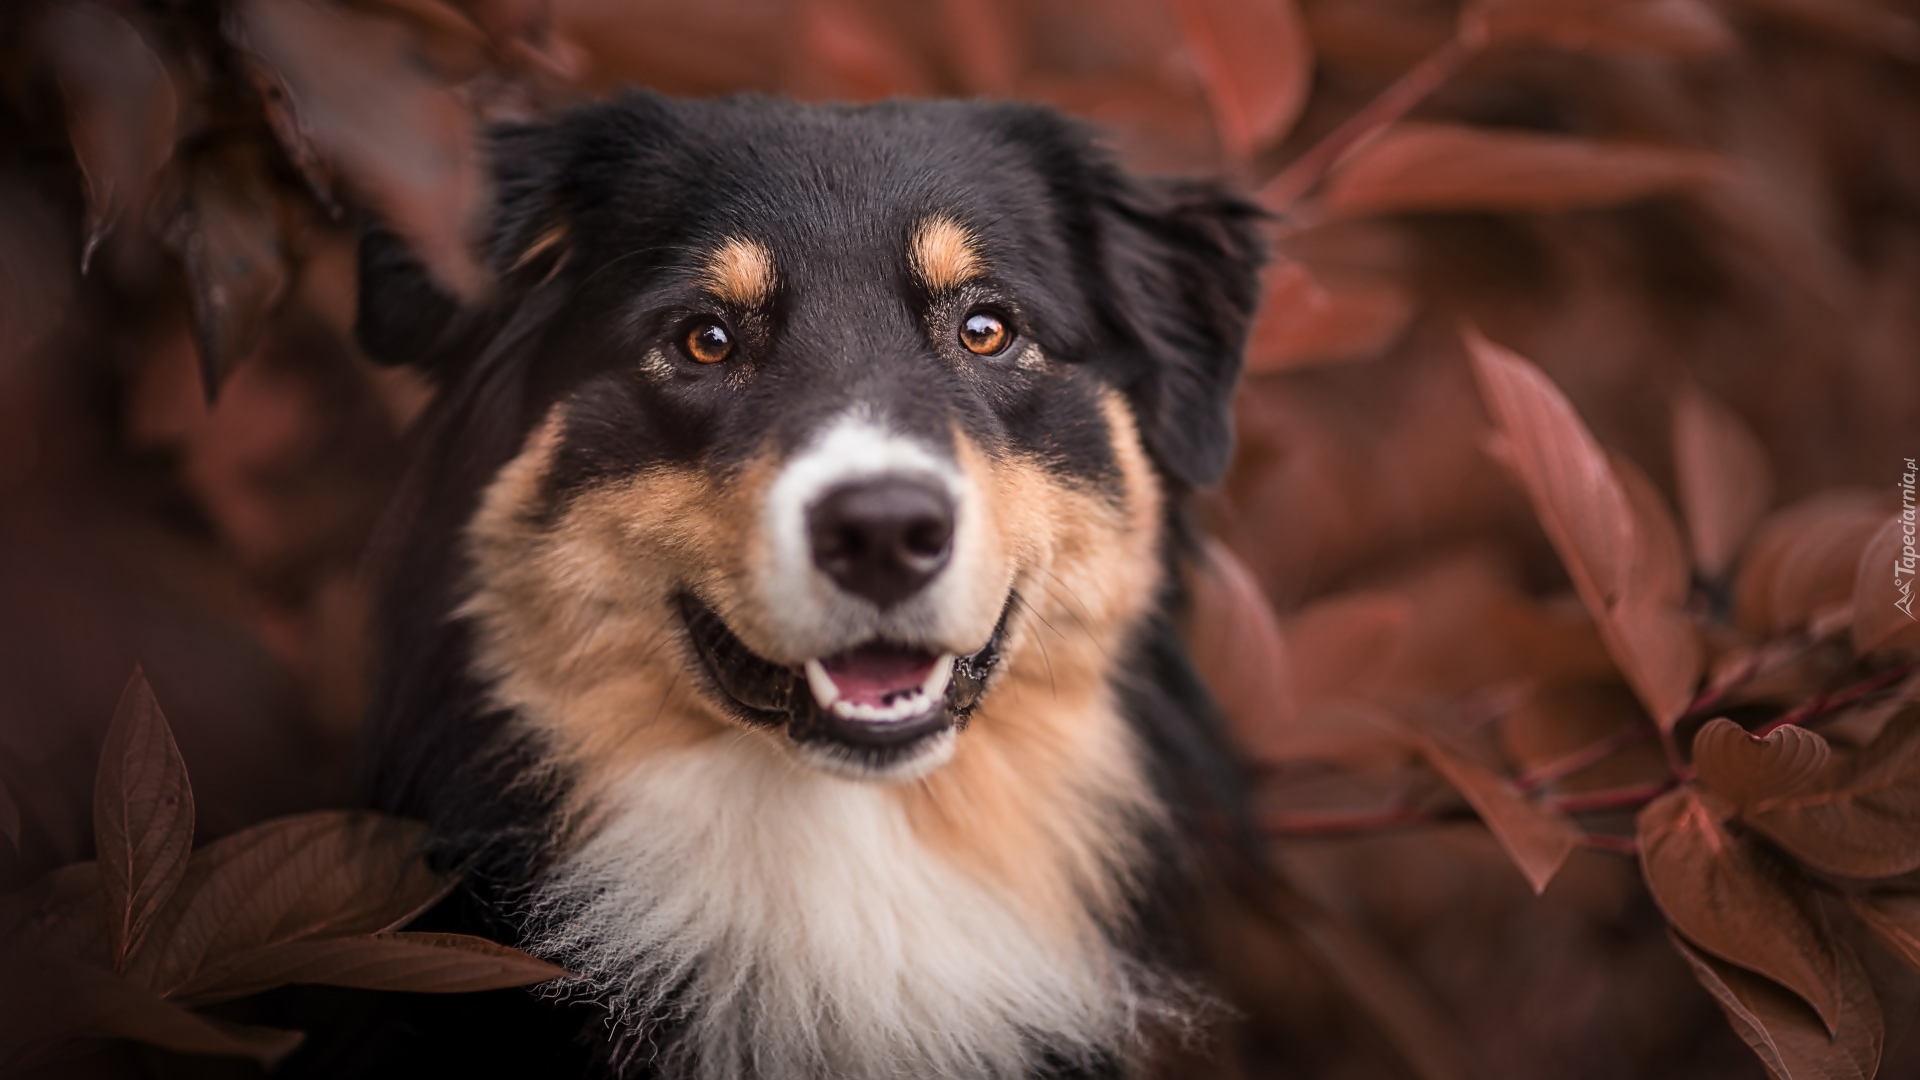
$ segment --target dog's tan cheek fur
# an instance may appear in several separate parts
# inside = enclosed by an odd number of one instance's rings
[[[476,671],[491,682],[495,703],[514,712],[518,722],[574,780],[569,816],[588,813],[607,784],[652,754],[737,732],[696,689],[678,632],[672,592],[683,582],[706,585],[710,600],[725,608],[768,467],[754,466],[724,485],[695,469],[656,468],[576,494],[551,523],[537,515],[541,488],[564,432],[564,407],[557,405],[489,488],[467,532],[474,572],[470,596],[460,611],[476,628]]]
[[[1084,914],[1115,918],[1124,899],[1128,869],[1140,862],[1133,831],[1114,818],[1152,819],[1157,813],[1133,737],[1110,690],[1130,634],[1154,601],[1163,498],[1124,400],[1113,394],[1103,404],[1126,498],[1120,506],[1106,496],[1065,484],[1036,462],[1015,460],[994,463],[962,441],[961,465],[995,497],[997,531],[1017,576],[1025,610],[1016,613],[1004,674],[960,737],[952,762],[901,792],[914,827],[927,842],[1023,899],[1035,916],[1068,933],[1089,933]]]

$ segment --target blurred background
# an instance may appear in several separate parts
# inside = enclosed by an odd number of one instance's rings
[[[1636,464],[1686,519],[1708,659],[1802,625],[1851,593],[1859,553],[1893,506],[1903,459],[1920,453],[1920,4],[1901,0],[1024,0],[14,0],[0,17],[0,795],[17,819],[0,844],[0,891],[91,853],[90,789],[101,736],[133,663],[144,664],[192,774],[203,839],[298,809],[346,804],[368,670],[366,556],[432,388],[409,372],[373,368],[352,345],[355,222],[369,211],[395,222],[450,289],[484,289],[462,240],[484,202],[473,125],[527,118],[631,84],[689,96],[761,91],[823,101],[954,95],[1040,100],[1094,123],[1132,168],[1222,177],[1269,207],[1275,256],[1238,403],[1239,457],[1202,514],[1215,535],[1272,607],[1195,627],[1263,787],[1275,858],[1319,922],[1244,916],[1204,928],[1239,1018],[1222,1026],[1219,1058],[1172,1074],[1328,1078],[1761,1077],[1762,1069],[1676,955],[1629,851],[1582,847],[1537,899],[1484,828],[1448,806],[1432,772],[1379,745],[1299,748],[1300,717],[1376,709],[1440,726],[1487,768],[1518,776],[1647,717],[1582,610],[1522,488],[1501,467],[1460,329],[1468,324],[1540,365],[1603,444]],[[1678,457],[1676,409],[1691,407],[1740,455],[1746,518],[1716,533]],[[1920,980],[1866,949],[1887,1020],[1883,1077],[1920,1077]],[[1624,743],[1620,756],[1552,780],[1561,795],[1619,790],[1661,764],[1658,745]]]

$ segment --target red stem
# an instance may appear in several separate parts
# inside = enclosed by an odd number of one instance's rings
[[[1382,810],[1339,812],[1312,812],[1270,815],[1261,822],[1262,831],[1273,837],[1297,837],[1334,836],[1377,831],[1435,823],[1451,817],[1463,820],[1470,816],[1464,807],[1437,812],[1408,807],[1392,807]]]
[[[1269,837],[1294,837],[1337,836],[1472,819],[1473,815],[1467,807],[1457,806],[1435,809],[1395,806],[1376,810],[1277,814],[1268,816],[1261,823],[1262,829]],[[1673,781],[1656,781],[1557,797],[1541,800],[1542,805],[1563,813],[1573,814],[1637,808],[1671,789]]]
[[[1635,857],[1639,852],[1637,842],[1634,838],[1601,834],[1585,834],[1582,838],[1582,845],[1593,850],[1615,853]]]
[[[1673,727],[1660,730],[1660,741],[1669,769],[1673,776],[1682,781],[1691,781],[1694,777],[1694,770],[1682,753],[1673,733]]]
[[[1832,633],[1817,635],[1808,627],[1787,640],[1773,642],[1754,650],[1744,666],[1704,687],[1682,714],[1680,721],[1701,719],[1716,710],[1729,693],[1761,676],[1773,673],[1800,658],[1830,637]]]
[[[1818,696],[1799,707],[1755,730],[1754,735],[1763,738],[1778,728],[1792,724],[1800,725],[1851,705],[1877,691],[1900,681],[1920,668],[1920,660],[1914,660],[1882,672],[1870,678],[1831,693]]]
[[[1570,794],[1542,800],[1543,804],[1551,807],[1563,813],[1572,814],[1637,808],[1672,789],[1676,781],[1660,780],[1586,792]]]
[[[1272,210],[1284,213],[1339,165],[1374,141],[1388,126],[1397,121],[1455,75],[1485,46],[1485,34],[1477,24],[1470,24],[1396,80],[1387,89],[1300,156],[1265,185],[1260,194],[1261,201]]]
[[[1625,728],[1560,758],[1548,761],[1523,771],[1514,781],[1523,792],[1534,791],[1593,766],[1621,751],[1644,741],[1655,733],[1653,728],[1637,724]]]

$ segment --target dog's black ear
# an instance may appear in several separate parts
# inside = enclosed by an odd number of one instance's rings
[[[1096,302],[1106,308],[1105,321],[1123,337],[1122,347],[1136,356],[1127,377],[1129,392],[1149,449],[1173,481],[1196,488],[1217,481],[1228,465],[1232,449],[1231,397],[1242,366],[1242,354],[1260,295],[1259,271],[1266,254],[1257,223],[1266,215],[1258,207],[1209,182],[1141,180],[1118,175],[1100,206],[1104,285]]]
[[[438,284],[401,238],[380,221],[370,220],[362,226],[358,256],[358,304],[355,333],[362,350],[378,364],[415,366],[431,373],[441,373],[464,357],[511,300],[531,283],[555,272],[565,262],[570,239],[559,187],[566,170],[566,143],[563,123],[503,128],[490,133],[488,152],[495,163],[491,199],[477,252],[489,276],[479,295],[465,303]]]

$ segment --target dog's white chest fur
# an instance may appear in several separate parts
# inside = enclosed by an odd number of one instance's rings
[[[796,1077],[1014,1076],[1026,1071],[1042,1045],[1073,1057],[1112,1047],[1132,1029],[1138,996],[1130,966],[1090,924],[1083,933],[1044,930],[1022,912],[1018,900],[970,874],[916,837],[900,804],[884,788],[804,769],[761,738],[719,739],[652,757],[611,786],[605,823],[559,869],[538,894],[535,950],[568,966],[631,1022],[665,1016],[685,1032],[664,1063],[671,1074],[695,1077]]]

